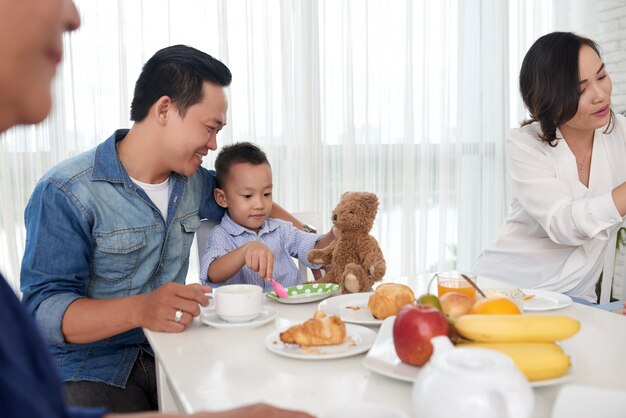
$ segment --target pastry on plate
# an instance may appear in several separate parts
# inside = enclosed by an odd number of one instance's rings
[[[368,303],[368,307],[375,318],[381,320],[393,315],[396,315],[400,308],[405,305],[414,303],[414,294],[411,288],[403,284],[385,283],[378,286],[370,297]]]
[[[280,334],[280,339],[283,343],[290,344],[297,344],[301,346],[313,346],[334,345],[343,343],[346,336],[346,326],[342,319],[337,316],[328,316],[324,311],[317,311],[312,318],[301,324],[293,326]]]

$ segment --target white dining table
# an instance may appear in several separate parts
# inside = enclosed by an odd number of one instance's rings
[[[367,402],[387,405],[403,410],[411,417],[419,418],[413,413],[411,398],[412,384],[370,371],[363,364],[365,353],[340,359],[308,360],[289,358],[275,354],[265,347],[266,337],[271,333],[310,318],[317,308],[319,302],[300,304],[282,304],[267,298],[264,303],[279,310],[277,318],[266,325],[250,330],[236,330],[218,329],[205,325],[198,318],[183,333],[161,333],[143,329],[156,355],[160,409],[165,412],[177,412],[219,411],[258,402],[262,402],[285,408],[302,410],[318,417],[341,405]],[[571,316],[581,322],[581,330],[577,335],[562,343],[565,352],[570,355],[572,366],[570,383],[599,388],[626,390],[626,316],[574,303],[566,307],[545,313]],[[555,400],[563,384],[534,388],[535,402],[533,417],[538,418],[550,417]],[[389,281],[404,283],[412,287],[417,295],[424,293],[430,276],[423,275],[414,277],[400,277]],[[504,288],[507,286],[480,277],[481,287]]]

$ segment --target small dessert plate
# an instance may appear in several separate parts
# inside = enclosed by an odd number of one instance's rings
[[[317,301],[324,299],[341,289],[338,284],[326,283],[309,283],[286,287],[288,298],[279,298],[274,291],[268,292],[265,296],[280,303],[289,304],[299,304]]]
[[[572,299],[567,295],[561,293],[550,291],[535,289],[521,289],[526,296],[523,302],[523,307],[524,311],[543,311],[554,310],[566,307],[572,303]]]

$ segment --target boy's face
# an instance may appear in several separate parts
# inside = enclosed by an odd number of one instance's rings
[[[215,188],[214,193],[217,203],[221,206],[228,209],[229,216],[238,224],[246,228],[257,232],[272,210],[272,173],[269,164],[254,165],[249,163],[235,163],[230,168],[223,189]]]
[[[210,150],[214,151],[217,147],[216,135],[226,123],[227,103],[224,87],[205,81],[203,88],[203,100],[189,107],[183,118],[179,113],[174,102],[170,104],[171,108],[167,109],[167,118],[165,140],[161,149],[161,157],[167,167],[163,167],[168,171],[173,171],[189,177],[195,174],[202,162],[203,157],[207,155]]]

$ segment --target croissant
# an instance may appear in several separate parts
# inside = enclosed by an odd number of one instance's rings
[[[340,344],[344,342],[346,335],[346,327],[344,322],[337,316],[327,316],[325,312],[321,311],[317,311],[312,318],[301,324],[293,326],[280,334],[280,339],[283,343],[290,344],[297,344],[301,346],[310,346],[331,345]]]
[[[414,302],[414,294],[411,288],[405,285],[390,283],[385,283],[377,287],[375,291],[370,297],[368,301],[368,307],[375,318],[381,320],[393,315],[396,315],[400,308],[406,304],[410,304]]]

